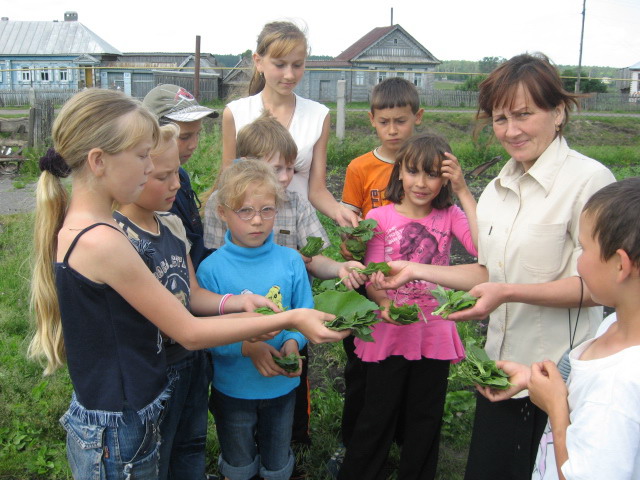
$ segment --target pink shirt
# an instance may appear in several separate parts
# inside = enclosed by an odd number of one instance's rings
[[[429,215],[420,219],[411,219],[397,213],[394,203],[371,210],[366,216],[379,222],[376,231],[381,231],[368,242],[365,263],[398,260],[408,260],[425,264],[448,265],[452,239],[454,235],[471,255],[477,256],[477,251],[473,244],[470,229],[464,212],[456,205],[441,210],[433,209]],[[375,342],[366,342],[355,338],[356,353],[363,361],[377,362],[393,355],[402,355],[408,360],[418,360],[422,357],[456,362],[464,358],[464,350],[454,322],[430,314],[437,308],[437,302],[428,291],[436,288],[435,284],[424,281],[413,281],[396,290],[387,290],[387,296],[397,304],[417,304],[427,320],[408,325],[398,326],[383,322],[375,325],[373,335]]]

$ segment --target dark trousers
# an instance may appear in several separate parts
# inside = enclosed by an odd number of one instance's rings
[[[300,445],[311,445],[310,430],[310,389],[308,377],[308,368],[309,358],[308,345],[300,350],[300,355],[305,357],[302,362],[302,369],[299,386],[295,390],[295,402],[293,423],[292,430],[292,443]]]
[[[464,480],[530,480],[535,462],[539,443],[547,420],[547,415],[530,401],[529,397],[493,403],[478,394],[471,442]]]
[[[358,415],[364,402],[365,388],[366,379],[365,376],[365,364],[355,354],[354,336],[347,336],[343,341],[343,345],[346,355],[346,363],[344,372],[345,388],[341,428],[341,436],[343,445],[347,447],[353,433]]]
[[[381,480],[385,478],[384,466],[399,423],[404,423],[401,427],[404,439],[397,479],[402,480],[425,480],[435,478],[439,446],[439,442],[450,361],[427,359],[410,361],[400,356],[393,356],[377,363],[363,362],[366,378],[365,395],[347,449],[338,480]]]

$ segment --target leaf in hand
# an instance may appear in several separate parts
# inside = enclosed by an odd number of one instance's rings
[[[433,311],[433,315],[437,315],[445,319],[452,313],[472,307],[477,302],[477,298],[465,291],[448,290],[438,285],[436,289],[429,291],[438,302],[439,307]]]
[[[293,373],[299,370],[299,360],[306,358],[303,356],[301,356],[295,353],[291,353],[282,357],[278,357],[272,354],[272,359],[273,357],[275,363],[289,373]]]
[[[325,323],[326,327],[337,331],[349,329],[352,330],[354,336],[366,341],[373,341],[371,326],[380,321],[374,312],[379,309],[377,304],[369,300],[355,291],[342,292],[329,290],[314,296],[315,308],[318,310],[336,315],[336,319]]]
[[[389,315],[391,319],[398,323],[402,325],[408,325],[416,322],[420,320],[420,316],[422,313],[420,309],[417,305],[413,304],[396,305],[392,302],[389,308]],[[426,324],[426,318],[425,321]]]
[[[495,361],[490,360],[484,349],[468,343],[466,346],[466,358],[461,362],[454,366],[453,372],[449,378],[450,380],[457,379],[466,384],[471,385],[477,384],[481,386],[486,386],[497,389],[506,389],[511,386],[507,374],[502,370],[497,367]]]
[[[372,238],[375,234],[381,232],[375,232],[374,229],[378,224],[376,220],[372,219],[369,219],[360,221],[357,227],[338,227],[338,232],[346,234],[350,237],[345,242],[345,246],[355,260],[363,260],[366,248],[366,242]]]
[[[310,258],[319,254],[323,250],[324,242],[321,237],[307,236],[307,242],[305,246],[301,248],[299,252],[306,257]]]

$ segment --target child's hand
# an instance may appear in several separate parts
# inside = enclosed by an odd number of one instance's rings
[[[290,339],[285,342],[281,348],[279,356],[285,356],[293,353],[299,356],[299,347],[297,341],[293,339]],[[302,372],[302,359],[299,359],[298,368],[295,372],[287,372],[285,371],[284,375],[288,377],[299,377]]]
[[[442,162],[441,169],[442,177],[443,177],[451,182],[453,192],[457,195],[462,191],[469,189],[466,184],[462,170],[458,160],[452,153],[447,152],[444,154],[445,158]]]
[[[379,301],[380,313],[380,317],[384,322],[396,325],[401,325],[395,321],[390,317],[389,312],[389,308],[391,304],[391,299],[385,297]]]
[[[360,262],[352,260],[353,261],[348,261],[341,264],[337,276],[341,279],[343,284],[349,289],[354,290],[365,283],[368,280],[366,275],[355,272],[353,268],[365,269],[365,266]]]
[[[341,242],[340,247],[340,253],[345,260],[348,261],[354,261],[353,255],[351,253],[347,248],[346,245],[346,241],[349,237],[345,235]]]
[[[552,415],[552,412],[563,411],[568,408],[567,400],[568,392],[566,385],[555,363],[549,360],[532,364],[531,369],[531,375],[528,386],[531,401],[549,415]]]
[[[496,361],[496,366],[504,371],[509,377],[509,382],[513,385],[507,389],[502,390],[476,385],[478,392],[492,402],[502,401],[513,397],[513,396],[526,388],[530,378],[531,371],[530,367],[516,362],[506,361]]]
[[[263,296],[255,294],[242,294],[238,295],[234,295],[229,297],[224,308],[226,312],[254,312],[257,308],[264,307],[268,307],[277,313],[281,311],[274,303]]]
[[[492,312],[508,299],[504,298],[507,290],[503,284],[492,282],[486,282],[475,286],[468,292],[478,299],[475,305],[470,308],[453,313],[447,319],[454,321],[481,320],[485,319]]]
[[[388,263],[391,268],[390,273],[386,276],[379,271],[370,276],[370,279],[374,288],[381,290],[396,289],[415,279],[414,273],[412,267],[412,262],[404,261],[390,261]]]
[[[308,268],[310,263],[312,262],[312,257],[308,257],[304,255],[300,254],[300,255],[302,259],[305,264],[305,268],[306,266]]]
[[[296,329],[300,332],[312,343],[323,343],[339,341],[351,334],[351,330],[337,331],[331,330],[325,327],[324,323],[330,321],[335,318],[335,315],[330,314],[311,309],[294,309],[286,312],[282,315],[288,315],[290,320],[288,328]]]
[[[262,376],[269,377],[287,374],[284,370],[276,364],[272,357],[272,355],[280,356],[279,352],[272,346],[264,342],[242,342],[242,355],[251,359],[255,367]]]

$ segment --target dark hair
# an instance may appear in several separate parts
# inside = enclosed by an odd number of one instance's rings
[[[578,99],[583,96],[570,93],[564,89],[562,82],[557,70],[551,63],[548,57],[541,53],[530,54],[526,53],[514,57],[498,66],[479,86],[478,109],[476,117],[484,127],[492,116],[493,108],[512,107],[518,88],[521,83],[537,107],[547,111],[551,110],[561,105],[565,106],[564,119],[558,130],[560,136],[569,119],[569,112],[571,105],[579,107]]]
[[[371,113],[374,114],[374,110],[398,107],[410,106],[413,113],[417,113],[420,107],[420,100],[418,92],[416,88],[412,83],[401,77],[391,77],[376,85],[373,89],[371,95]]]
[[[403,184],[399,177],[402,167],[420,170],[429,173],[436,171],[440,175],[440,164],[445,159],[444,152],[451,152],[451,148],[447,142],[442,136],[431,133],[424,133],[410,138],[403,144],[396,155],[396,159],[385,194],[386,198],[393,203],[400,203],[404,196]],[[451,184],[443,185],[439,193],[432,201],[433,208],[443,209],[453,205],[453,196]]]
[[[640,266],[640,223],[637,218],[640,211],[640,177],[632,177],[608,185],[596,192],[586,203],[582,212],[593,219],[593,225],[592,238],[597,239],[601,252],[601,257],[603,261],[610,259],[618,249],[624,250],[629,256],[634,265]]]

